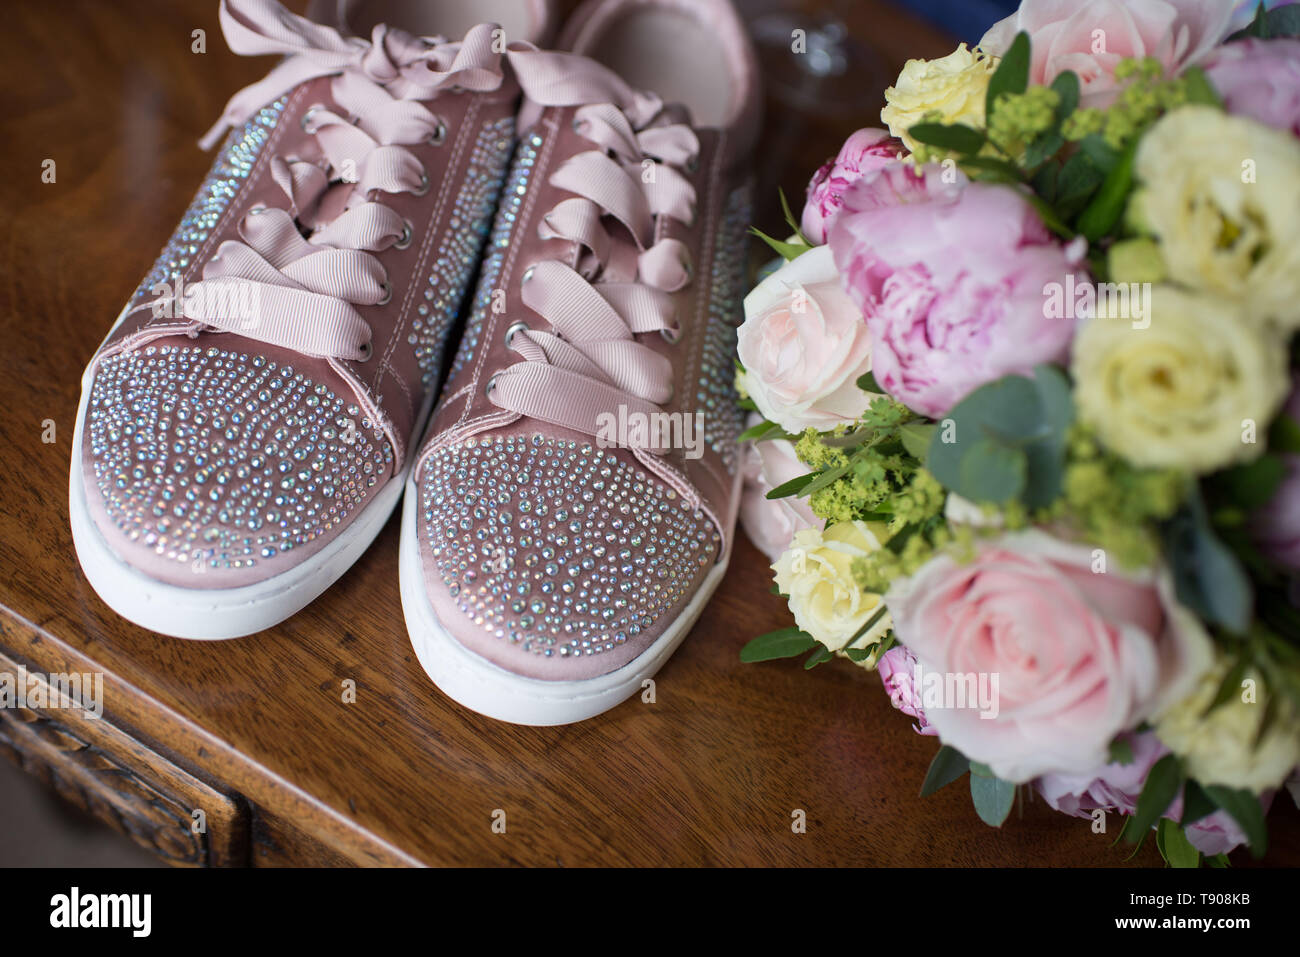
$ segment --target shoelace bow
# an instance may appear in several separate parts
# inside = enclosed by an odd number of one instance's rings
[[[195,302],[223,304],[199,317],[192,327],[228,331],[313,356],[359,360],[370,357],[372,331],[355,306],[384,304],[392,294],[385,269],[373,253],[411,242],[411,226],[371,193],[424,193],[430,186],[427,172],[408,146],[440,141],[447,135],[442,120],[420,102],[452,88],[477,91],[495,90],[504,79],[500,54],[494,51],[493,25],[476,25],[462,42],[418,38],[384,25],[375,26],[371,41],[343,37],[335,30],[291,14],[275,0],[221,0],[221,24],[232,51],[244,55],[289,54],[269,75],[232,97],[220,121],[203,139],[205,149],[215,144],[226,129],[244,122],[262,108],[308,80],[335,74],[330,93],[348,117],[317,105],[302,115],[303,130],[314,136],[318,156],[271,157],[271,175],[287,197],[287,208],[253,208],[238,227],[241,240],[226,240],[203,269],[203,280],[186,291]],[[227,308],[230,283],[246,284],[256,306],[251,315]]]
[[[506,344],[524,360],[494,373],[486,386],[489,400],[504,409],[594,436],[599,433],[599,417],[623,405],[629,413],[654,414],[672,398],[672,362],[634,337],[656,331],[673,343],[680,334],[670,294],[690,283],[692,269],[685,243],[659,234],[662,216],[689,224],[694,221],[696,193],[682,172],[698,162],[699,142],[680,108],[668,107],[655,95],[632,90],[615,74],[585,57],[512,48],[507,55],[528,98],[542,106],[576,106],[573,129],[597,148],[571,157],[553,173],[548,183],[571,194],[543,216],[539,230],[541,238],[571,241],[576,251],[570,262],[546,259],[529,266],[522,276],[522,302],[549,323],[551,330],[532,329],[521,320],[508,326]],[[646,450],[661,454],[669,451],[657,429],[648,429]],[[606,227],[606,216],[615,221],[614,231]]]

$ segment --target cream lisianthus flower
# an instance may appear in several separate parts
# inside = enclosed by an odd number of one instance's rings
[[[1257,794],[1281,785],[1300,762],[1300,716],[1288,700],[1279,700],[1274,722],[1260,741],[1255,743],[1270,695],[1258,674],[1248,669],[1242,681],[1252,683],[1251,689],[1241,688],[1225,703],[1205,715],[1231,665],[1222,657],[1188,696],[1169,707],[1155,722],[1156,735],[1175,753],[1182,757],[1188,775],[1203,784],[1248,789]],[[1245,701],[1249,689],[1254,693]]]
[[[867,556],[881,548],[888,536],[884,524],[858,521],[836,523],[827,529],[807,528],[797,532],[790,547],[773,566],[776,583],[782,593],[789,596],[789,606],[799,627],[831,651],[840,652],[848,647],[863,648],[882,639],[892,625],[887,612],[864,634],[854,641],[855,636],[882,607],[883,597],[863,591],[852,576],[853,559]],[[874,655],[862,663],[873,667]]]
[[[935,60],[908,60],[895,83],[884,92],[887,104],[880,114],[894,136],[902,140],[909,150],[917,151],[919,144],[908,135],[908,128],[920,122],[960,123],[981,130],[985,124],[985,100],[990,79],[999,62],[999,58],[968,49],[964,42],[951,55]]]
[[[1189,106],[1169,112],[1142,138],[1134,170],[1140,186],[1131,199],[1130,218],[1134,226],[1156,238],[1171,281],[1244,303],[1249,319],[1269,320],[1290,331],[1300,328],[1300,167],[1300,143],[1290,135],[1249,119],[1204,106]]]
[[[1264,452],[1266,428],[1288,393],[1287,351],[1276,331],[1246,321],[1243,305],[1162,285],[1152,287],[1142,320],[1099,314],[1084,323],[1074,343],[1071,370],[1076,383],[1076,403],[1081,420],[1094,428],[1101,442],[1139,467],[1185,468],[1202,474],[1236,462],[1252,460]]]

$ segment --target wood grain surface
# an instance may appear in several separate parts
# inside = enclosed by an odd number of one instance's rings
[[[274,630],[227,643],[189,643],[150,634],[117,617],[92,593],[75,560],[66,511],[68,465],[81,370],[176,223],[211,160],[194,145],[232,92],[263,75],[271,63],[229,55],[216,24],[216,0],[9,0],[0,45],[0,323],[0,645],[12,659],[43,671],[104,671],[107,720],[250,809],[255,863],[619,865],[1121,865],[1126,855],[1088,825],[1030,801],[998,831],[978,822],[963,782],[923,801],[916,796],[936,742],[913,734],[872,675],[841,662],[806,673],[794,662],[741,666],[737,652],[750,637],[789,622],[760,553],[742,539],[725,582],[683,647],[658,676],[654,704],[634,698],[599,718],[574,726],[538,730],[497,723],[457,707],[429,684],[406,639],[398,595],[396,518],[360,562],[317,602]],[[905,57],[947,52],[953,42],[884,3],[853,3],[853,26],[895,73]],[[793,192],[853,128],[873,122],[868,116],[820,124],[806,120],[780,180]],[[1300,862],[1300,819],[1288,797],[1277,800],[1269,864]],[[190,52],[194,29],[207,30],[208,53]],[[1160,864],[1154,848],[1144,847],[1132,863]],[[55,160],[57,182],[42,183],[42,163]],[[806,834],[791,831],[796,810],[806,812]],[[356,683],[357,702],[343,701],[348,679]],[[491,827],[497,810],[504,812],[505,834]]]

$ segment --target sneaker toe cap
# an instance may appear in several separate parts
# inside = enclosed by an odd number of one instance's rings
[[[354,518],[393,473],[392,447],[336,382],[260,356],[219,348],[177,344],[154,346],[105,357],[95,370],[82,429],[82,473],[88,511],[108,546],[122,561],[156,581],[190,588],[230,588],[259,582],[285,571],[322,547]]]
[[[601,449],[579,439],[507,434],[435,449],[422,467],[419,482],[419,542],[427,596],[443,629],[472,652],[517,675],[548,680],[580,680],[611,672],[635,659],[677,620],[717,560],[720,542],[714,523],[621,451]]]

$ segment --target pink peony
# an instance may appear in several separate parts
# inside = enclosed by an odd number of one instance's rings
[[[896,581],[886,598],[898,639],[915,655],[923,673],[925,715],[942,740],[975,761],[989,765],[1000,778],[1019,783],[1048,773],[1082,773],[1106,764],[1110,741],[1183,696],[1203,674],[1212,660],[1212,644],[1196,617],[1175,602],[1168,573],[1121,574],[1115,571],[1094,573],[1094,549],[1062,542],[1038,530],[1011,534],[981,543],[973,560],[962,565],[944,553],[928,561],[912,578]],[[965,706],[955,697],[960,685],[995,688],[994,701]]]
[[[751,442],[744,450],[745,487],[740,506],[740,522],[751,540],[772,562],[777,561],[790,545],[797,530],[812,527],[821,527],[822,523],[812,512],[806,499],[795,496],[772,500],[766,498],[766,493],[788,481],[807,473],[809,469],[798,460],[791,442],[784,440]],[[761,415],[751,415],[750,426],[762,421]]]
[[[1028,374],[1041,362],[1066,362],[1076,320],[1046,317],[1046,294],[1073,274],[1079,282],[1087,277],[1077,268],[1085,250],[1079,245],[1064,247],[1052,238],[1029,202],[1011,188],[975,183],[960,189],[930,189],[922,201],[911,195],[904,204],[856,211],[856,193],[863,180],[850,190],[828,241],[845,286],[862,309],[873,344],[873,372],[882,389],[917,412],[938,418],[978,386],[1011,373]],[[929,184],[937,175],[931,168],[924,177]]]
[[[1220,47],[1211,53],[1203,65],[1207,76],[1231,113],[1247,116],[1272,127],[1300,136],[1300,40],[1285,38],[1266,40],[1250,38]]]
[[[1124,734],[1131,747],[1134,760],[1126,764],[1110,763],[1083,773],[1068,774],[1056,773],[1044,775],[1033,783],[1052,809],[1078,817],[1090,818],[1093,811],[1101,809],[1127,816],[1133,814],[1151,768],[1169,752],[1153,732]],[[1246,842],[1246,835],[1232,817],[1223,811],[1217,811],[1184,828],[1190,843],[1208,857],[1227,852]],[[1183,815],[1183,797],[1181,793],[1163,816],[1176,821]]]
[[[921,690],[915,686],[914,673],[917,661],[914,655],[904,646],[896,645],[879,658],[876,668],[895,708],[916,719],[918,724],[913,727],[919,734],[932,736],[938,733],[927,720],[922,705]]]
[[[1172,74],[1199,61],[1225,38],[1232,17],[1233,3],[1219,0],[1023,0],[1018,11],[993,26],[981,40],[980,49],[999,56],[1006,54],[1018,32],[1028,32],[1031,44],[1030,84],[1049,85],[1061,72],[1072,71],[1080,77],[1082,106],[1105,107],[1112,103],[1122,85],[1115,80],[1114,71],[1120,59],[1153,56]]]
[[[817,171],[807,189],[807,198],[802,216],[801,229],[806,238],[815,245],[824,244],[830,227],[841,208],[844,192],[857,180],[898,159],[905,151],[901,143],[884,130],[869,128],[854,132],[845,142],[836,158],[828,162]]]

